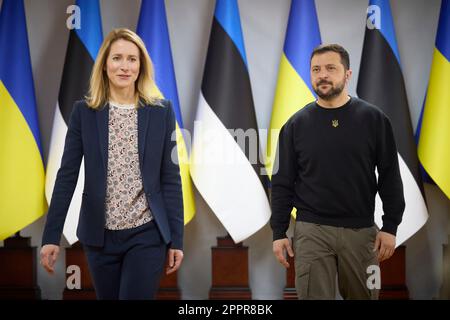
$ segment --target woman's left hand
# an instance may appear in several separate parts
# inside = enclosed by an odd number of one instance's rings
[[[183,259],[183,251],[178,249],[169,249],[168,254],[168,262],[166,268],[166,273],[167,275],[172,273],[179,269],[180,266]]]

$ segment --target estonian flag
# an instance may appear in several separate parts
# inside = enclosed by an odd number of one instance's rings
[[[198,107],[194,127],[191,161],[191,176],[198,190],[236,243],[244,240],[264,226],[270,218],[270,208],[266,191],[267,176],[261,174],[264,170],[260,160],[259,139],[246,56],[239,15],[237,0],[218,0],[216,4]]]
[[[70,30],[69,39],[58,99],[55,112],[47,167],[46,188],[46,194],[48,202],[50,203],[58,169],[60,165],[64,147],[65,138],[67,131],[69,118],[75,101],[84,99],[88,92],[91,73],[94,62],[103,40],[101,22],[100,9],[98,0],[77,0],[75,4],[79,7],[80,19],[81,23],[79,28]],[[82,190],[84,183],[84,165],[82,162],[76,188],[68,212],[63,230],[63,234],[68,242],[72,244],[77,241],[76,232],[81,204],[82,194]]]
[[[402,221],[397,231],[397,246],[401,244],[414,234],[424,225],[428,218],[428,214],[423,195],[423,187],[419,170],[416,148],[402,71],[395,36],[395,32],[389,4],[389,0],[370,0],[367,12],[366,28],[357,88],[357,93],[359,97],[378,107],[387,115],[391,122],[398,150],[400,169],[404,190],[405,201],[406,205]],[[380,226],[382,222],[382,205],[379,196],[376,197],[375,221]]]

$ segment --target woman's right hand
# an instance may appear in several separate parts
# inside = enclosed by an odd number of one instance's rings
[[[49,274],[53,274],[54,272],[54,265],[59,254],[59,246],[51,244],[47,244],[47,245],[42,246],[40,253],[40,262],[41,264]]]

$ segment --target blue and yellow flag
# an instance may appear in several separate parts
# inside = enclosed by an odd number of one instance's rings
[[[45,213],[47,206],[44,194],[44,186],[45,178],[33,80],[23,0],[4,0],[0,12],[0,240],[7,238],[33,222]]]
[[[266,167],[269,177],[271,177],[275,158],[279,132],[281,128],[293,114],[315,99],[310,79],[310,56],[314,48],[321,44],[321,40],[315,5],[314,0],[292,0],[282,56],[280,61],[278,78],[271,119],[267,145],[267,161]]]
[[[138,35],[142,38],[145,44],[154,65],[155,73],[155,78],[159,95],[171,101],[176,117],[176,137],[182,186],[184,209],[184,223],[186,224],[194,217],[195,211],[195,203],[191,180],[189,172],[189,159],[187,150],[182,131],[183,127],[182,116],[180,109],[170,43],[167,22],[164,0],[143,0],[141,6],[137,30]]]
[[[449,123],[450,117],[450,7],[450,0],[442,0],[440,15],[431,70],[425,105],[423,111],[418,150],[419,159],[422,165],[428,174],[449,199],[450,197],[450,127]]]

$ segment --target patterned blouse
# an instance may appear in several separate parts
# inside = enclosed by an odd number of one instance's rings
[[[119,230],[133,228],[141,225],[152,220],[152,215],[149,208],[143,187],[139,163],[138,144],[137,109],[132,105],[121,105],[110,102],[109,115],[109,132],[108,155],[107,181],[106,204],[106,224],[105,228],[111,230]]]

